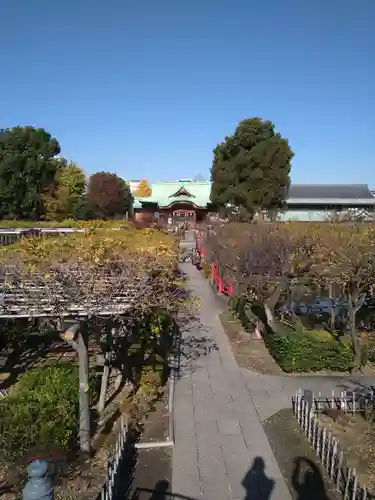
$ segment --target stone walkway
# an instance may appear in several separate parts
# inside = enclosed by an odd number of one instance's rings
[[[262,375],[242,368],[242,373],[248,390],[261,420],[263,421],[284,408],[290,408],[292,398],[298,389],[308,389],[313,391],[315,395],[331,396],[333,391],[336,396],[340,395],[342,391],[360,391],[370,385],[375,385],[375,377],[355,376],[326,375],[318,376],[280,376]]]
[[[173,453],[172,492],[192,499],[217,500],[290,500],[290,495],[264,432],[259,411],[264,405],[260,399],[257,406],[253,401],[253,392],[262,393],[261,386],[262,380],[249,376],[237,365],[228,340],[217,314],[218,310],[216,298],[207,282],[191,264],[182,264],[182,268],[189,278],[189,286],[192,293],[200,298],[201,304],[199,321],[183,334],[183,352],[181,360],[181,377],[175,386],[175,444]],[[267,393],[264,389],[262,397],[266,400]]]

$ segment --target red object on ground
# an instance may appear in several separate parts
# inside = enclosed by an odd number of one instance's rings
[[[219,268],[218,264],[211,264],[211,280],[216,284],[218,288],[218,292],[226,295],[230,295],[232,294],[233,288],[232,280],[229,281],[229,285],[227,287],[224,283],[224,282],[219,273]]]

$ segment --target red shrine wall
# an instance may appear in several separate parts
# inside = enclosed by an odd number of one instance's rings
[[[140,209],[136,209],[134,217],[137,222],[148,223],[159,219],[167,224],[168,219],[172,218],[184,219],[199,222],[203,220],[207,214],[207,210],[193,207],[189,204],[175,204],[170,207],[159,207],[159,209],[144,208]]]

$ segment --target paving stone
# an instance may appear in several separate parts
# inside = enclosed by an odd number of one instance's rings
[[[222,436],[222,446],[225,464],[228,476],[228,480],[232,498],[244,498],[245,491],[242,485],[242,483],[249,468],[250,460],[249,452],[244,441],[243,437],[239,435],[240,436]]]
[[[197,446],[201,447],[217,445],[221,445],[220,435],[218,426],[216,421],[196,422],[195,425],[197,443]]]
[[[219,415],[217,418],[218,426],[220,434],[225,435],[242,435],[241,427],[240,426],[239,421],[235,418],[234,417],[228,418],[223,417]]]
[[[209,446],[203,446],[199,445],[198,452],[199,467],[202,486],[203,499],[211,500],[231,500],[228,479],[223,457],[221,446],[217,445]]]
[[[233,398],[229,395],[227,394],[223,395],[215,394],[213,396],[214,405],[215,405],[216,412],[222,413],[230,411],[235,411],[235,406]]]
[[[179,444],[178,449],[174,448],[172,456],[172,488],[175,493],[181,495],[196,499],[202,498],[201,491],[201,483],[199,471],[197,450],[196,443],[192,444],[196,446],[191,446],[191,442],[180,441]]]
[[[246,492],[242,483],[251,466],[253,460],[258,456],[263,457],[266,464],[266,471],[278,486],[279,495],[277,500],[290,500],[290,494],[282,489],[283,481],[251,396],[251,389],[255,385],[244,375],[236,362],[228,339],[217,316],[218,311],[214,296],[206,281],[191,265],[186,264],[182,266],[189,276],[192,293],[200,298],[202,305],[200,312],[201,328],[194,325],[195,342],[199,345],[199,338],[204,345],[209,338],[219,349],[191,359],[184,369],[189,375],[176,383],[175,414],[176,436],[173,457],[173,492],[197,499],[198,489],[204,500],[227,500],[244,499]],[[270,400],[270,396],[263,389],[255,398],[260,411],[265,402]],[[186,343],[194,344],[190,338]],[[266,413],[270,410],[267,405]]]
[[[207,282],[189,263],[181,265],[189,278],[191,292],[201,299],[200,319],[183,332],[185,340],[184,351],[190,358],[181,362],[181,379],[176,383],[175,404],[175,445],[173,455],[173,492],[192,498],[206,500],[241,500],[251,497],[251,491],[246,493],[242,483],[257,457],[261,458],[265,465],[264,476],[274,483],[269,500],[290,500],[290,495],[263,429],[261,421],[284,407],[290,407],[291,398],[299,388],[306,389],[329,396],[333,389],[338,396],[342,390],[350,390],[368,385],[375,385],[375,377],[356,377],[328,376],[322,377],[300,376],[271,376],[259,374],[238,367],[229,342],[218,317],[218,302]]]

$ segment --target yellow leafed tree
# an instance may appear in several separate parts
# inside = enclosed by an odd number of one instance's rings
[[[84,192],[86,181],[84,172],[78,165],[73,162],[68,162],[62,158],[58,160],[57,169],[55,177],[55,184],[48,189],[44,194],[42,198],[44,206],[45,218],[48,220],[62,220],[68,217],[74,216],[74,210]]]
[[[136,197],[147,197],[151,196],[152,192],[152,191],[147,180],[143,179],[145,180],[141,180],[134,194],[135,194]]]

